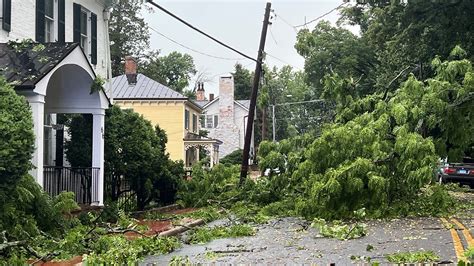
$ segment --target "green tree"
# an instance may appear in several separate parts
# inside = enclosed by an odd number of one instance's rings
[[[316,88],[316,96],[320,95],[323,87],[321,81],[326,74],[337,73],[342,76],[351,77],[359,84],[358,93],[365,94],[373,92],[374,77],[372,73],[377,64],[374,53],[364,38],[358,37],[346,29],[331,26],[329,22],[325,21],[320,21],[312,31],[305,29],[298,31],[297,40],[295,47],[299,54],[305,58],[305,72],[309,83]]]
[[[322,128],[322,136],[309,135],[297,136],[277,143],[269,142],[261,142],[258,154],[262,169],[271,168],[279,168],[281,174],[269,177],[269,181],[259,183],[260,190],[251,194],[271,195],[271,202],[292,198],[292,204],[284,207],[294,208],[298,214],[310,217],[322,217],[331,219],[354,216],[354,212],[364,207],[370,216],[382,217],[392,212],[407,214],[414,208],[419,201],[422,188],[431,182],[437,159],[447,156],[451,161],[459,161],[474,141],[474,124],[470,122],[474,120],[474,70],[471,62],[465,58],[467,53],[457,46],[448,57],[458,59],[442,61],[438,56],[432,62],[434,77],[425,81],[418,80],[415,75],[410,75],[397,90],[385,96],[383,91],[363,97],[351,93],[354,85],[349,78],[343,78],[336,74],[324,77],[324,90],[322,96],[332,99],[337,105],[337,121]],[[432,204],[430,211],[438,213],[440,208],[446,209],[445,193],[438,187],[431,190],[434,196],[425,199],[427,206]],[[441,206],[431,202],[436,200],[442,201]]]
[[[68,159],[69,163],[74,167],[90,167],[92,164],[92,120],[93,118],[91,114],[76,114],[72,115],[66,116],[64,122],[67,127],[69,134],[71,138],[67,141],[66,141],[64,146],[65,150],[65,154]]]
[[[182,162],[171,161],[165,150],[167,139],[166,133],[159,126],[154,127],[140,115],[130,110],[122,110],[114,105],[106,111],[105,126],[106,130],[104,134],[105,144],[105,174],[107,182],[106,186],[110,189],[107,193],[112,201],[118,200],[120,196],[128,190],[124,190],[123,181],[130,185],[130,189],[137,194],[137,208],[141,210],[152,201],[166,203],[173,202],[178,180],[184,175]],[[84,151],[84,143],[90,143],[91,139],[90,127],[92,121],[84,119],[82,115],[73,117],[69,123],[69,131],[71,138],[65,143],[68,150],[66,154],[69,162],[74,166],[80,166],[83,162],[91,162],[91,152],[78,156],[71,151]]]
[[[454,47],[459,44],[466,50],[470,60],[474,61],[474,35],[471,15],[474,11],[474,6],[470,0],[440,1],[410,1],[406,4],[402,4],[398,1],[389,1],[371,0],[343,10],[341,22],[361,26],[361,37],[368,43],[375,53],[379,65],[374,73],[376,77],[376,85],[379,90],[389,87],[391,91],[395,90],[410,72],[415,73],[418,79],[422,80],[436,75],[430,66],[432,58],[438,55],[446,59]]]
[[[232,73],[234,80],[234,96],[235,100],[249,100],[252,88],[253,74],[252,72],[245,68],[239,63],[237,63],[234,67],[234,72]]]
[[[28,173],[32,166],[30,162],[34,148],[34,141],[32,115],[25,98],[17,95],[11,86],[9,86],[3,77],[0,80],[0,170],[0,187],[11,188],[24,176]]]
[[[110,47],[112,70],[112,75],[117,76],[124,73],[123,61],[125,57],[129,55],[137,58],[141,58],[149,47],[149,42],[150,36],[148,26],[143,17],[139,16],[142,9],[143,1],[116,0],[113,7],[109,24]]]
[[[146,57],[141,65],[141,72],[145,75],[181,93],[189,84],[190,78],[198,72],[196,71],[193,59],[189,54],[182,54],[176,51],[164,56],[160,56],[160,51],[151,51]]]
[[[57,235],[65,229],[66,225],[63,214],[67,214],[72,209],[77,207],[72,193],[63,193],[52,199],[44,192],[40,186],[28,173],[32,166],[30,161],[34,148],[33,124],[31,111],[25,98],[16,94],[13,88],[1,76],[0,81],[0,208],[0,232],[2,232],[2,243],[6,241],[24,241],[28,244],[32,241],[32,237],[37,236],[42,231]],[[3,256],[8,257],[19,252],[18,249],[2,249],[0,253],[0,260],[4,261]]]

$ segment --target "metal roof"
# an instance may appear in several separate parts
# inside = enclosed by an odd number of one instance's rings
[[[178,99],[187,100],[187,97],[156,81],[142,74],[137,74],[137,80],[136,84],[130,84],[129,85],[126,74],[112,78],[112,84],[113,98],[116,99]]]
[[[212,101],[205,100],[201,101],[195,101],[195,103],[203,108],[206,108],[213,103],[218,101],[219,99],[219,97],[217,97]],[[250,100],[234,100],[234,103],[241,106],[243,108],[248,110],[250,107]]]

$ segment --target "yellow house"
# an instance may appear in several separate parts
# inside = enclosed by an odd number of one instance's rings
[[[220,141],[202,137],[198,135],[200,124],[199,118],[202,111],[201,107],[185,96],[149,78],[142,74],[126,74],[112,78],[112,96],[115,104],[124,109],[132,109],[136,112],[142,115],[154,125],[158,125],[165,130],[168,138],[168,142],[166,148],[172,160],[183,160],[187,168],[199,159],[199,149],[205,148],[211,158],[210,163],[211,167],[218,162],[218,147],[221,143]]]

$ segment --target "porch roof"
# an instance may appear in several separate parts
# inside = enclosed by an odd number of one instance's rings
[[[198,135],[199,134],[191,133],[187,133],[184,139],[183,139],[185,143],[202,144],[210,144],[221,145],[223,142],[217,139],[214,139]]]
[[[37,83],[55,67],[59,63],[73,51],[79,44],[77,43],[49,43],[43,44],[31,42],[11,42],[7,43],[0,43],[0,75],[4,76],[8,82],[15,86],[18,89],[34,89],[35,84]]]

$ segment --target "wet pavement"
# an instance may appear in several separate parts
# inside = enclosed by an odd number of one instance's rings
[[[258,230],[255,236],[229,239],[219,239],[203,245],[185,245],[181,248],[167,255],[147,257],[140,265],[168,265],[171,259],[178,256],[182,258],[188,257],[190,262],[195,264],[289,264],[308,265],[312,264],[325,265],[332,263],[339,265],[362,264],[369,261],[387,264],[386,254],[410,251],[433,251],[441,258],[440,263],[453,263],[457,260],[450,231],[444,227],[438,218],[408,218],[388,220],[367,221],[367,235],[358,239],[344,241],[322,237],[316,229],[310,227],[308,222],[298,218],[289,218],[274,219],[263,225],[255,225]],[[474,224],[471,218],[459,219],[470,230]],[[229,222],[225,220],[220,220],[207,225],[212,226]]]

